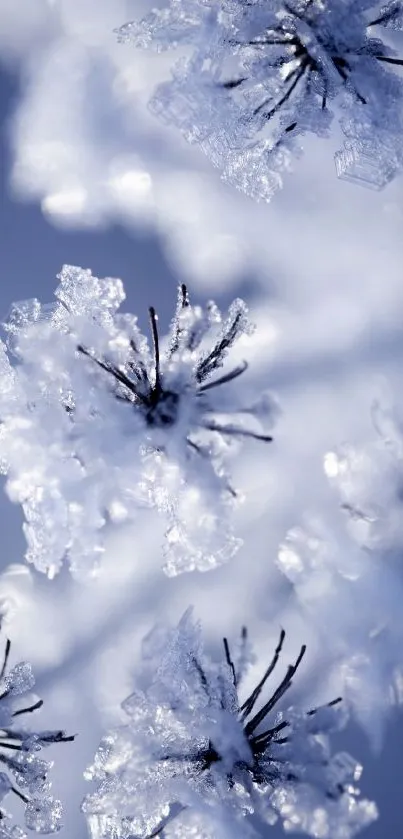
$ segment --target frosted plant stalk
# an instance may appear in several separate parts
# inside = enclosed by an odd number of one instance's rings
[[[122,705],[125,718],[120,727],[106,734],[85,777],[98,783],[96,791],[86,795],[83,805],[93,839],[127,839],[134,836],[144,839],[160,835],[169,823],[174,837],[176,819],[186,810],[204,806],[225,808],[229,816],[243,823],[246,815],[254,813],[264,822],[271,824],[280,816],[286,828],[292,827],[312,836],[317,836],[319,812],[321,824],[321,836],[336,839],[351,837],[376,817],[375,805],[359,799],[355,785],[362,768],[347,754],[331,755],[326,733],[340,725],[342,718],[338,712],[340,698],[305,713],[284,705],[284,698],[304,657],[305,645],[273,690],[267,690],[268,682],[278,664],[286,636],[282,629],[273,658],[255,688],[243,699],[242,684],[250,663],[247,632],[243,629],[240,642],[232,653],[225,638],[222,660],[215,662],[204,653],[200,626],[193,621],[192,610],[187,611],[176,628],[165,634],[165,645],[160,632],[147,652],[154,676],[144,691],[136,690]]]
[[[126,24],[117,31],[122,42],[160,50],[176,47],[187,47],[187,54],[174,65],[171,80],[160,85],[150,103],[152,110],[166,122],[178,126],[190,142],[197,143],[221,171],[224,179],[255,198],[269,200],[282,184],[282,174],[290,168],[293,156],[301,152],[301,138],[310,133],[327,138],[332,121],[336,117],[346,138],[343,149],[335,155],[337,175],[379,189],[386,185],[401,169],[403,161],[402,129],[403,81],[396,71],[403,62],[403,48],[398,52],[391,46],[389,34],[402,29],[403,16],[401,3],[395,0],[382,8],[372,0],[249,0],[170,0],[169,5],[153,11],[140,21]]]
[[[75,574],[94,570],[102,557],[106,525],[131,524],[145,508],[155,507],[169,520],[165,543],[166,571],[171,574],[196,568],[204,571],[231,557],[241,543],[232,530],[232,512],[239,499],[225,468],[228,460],[238,450],[237,443],[246,438],[267,442],[273,438],[261,426],[273,424],[275,402],[265,393],[252,406],[244,406],[239,395],[239,380],[246,370],[246,361],[221,372],[228,353],[250,327],[244,302],[235,299],[224,318],[215,305],[191,306],[185,285],[180,287],[176,314],[166,339],[159,336],[156,310],[150,307],[151,347],[138,328],[136,316],[117,311],[126,295],[119,279],[99,280],[89,271],[66,265],[60,273],[55,305],[45,306],[35,299],[14,305],[7,325],[8,345],[1,347],[0,456],[7,479],[7,493],[12,500],[22,504],[26,520],[24,528],[28,544],[27,559],[51,577],[57,572],[66,556]]]
[[[28,829],[44,834],[53,833],[62,827],[62,804],[50,794],[51,785],[48,776],[53,764],[40,758],[37,753],[53,744],[75,740],[73,736],[67,736],[63,730],[37,730],[25,727],[23,723],[24,717],[40,709],[44,700],[32,699],[32,692],[35,682],[31,667],[27,662],[20,662],[9,670],[8,666],[11,644],[7,639],[0,674],[0,760],[1,767],[0,778],[0,801],[11,792],[22,801],[25,809],[25,822]],[[25,834],[20,828],[7,826],[7,814],[0,809],[0,839],[24,839]]]

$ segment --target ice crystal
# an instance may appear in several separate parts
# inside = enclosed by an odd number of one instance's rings
[[[357,782],[361,769],[354,759],[343,753],[331,757],[326,733],[340,726],[340,698],[304,713],[295,708],[284,707],[284,698],[303,659],[305,645],[274,689],[264,698],[269,680],[279,662],[285,638],[283,629],[272,660],[253,690],[244,699],[242,685],[246,659],[247,631],[243,629],[239,645],[232,654],[225,638],[222,660],[216,663],[204,653],[200,625],[193,621],[192,611],[188,609],[175,630],[167,631],[165,645],[157,643],[154,648],[155,662],[151,684],[143,691],[136,690],[122,705],[125,719],[121,726],[108,733],[102,740],[93,764],[87,771],[86,779],[98,782],[97,790],[86,796],[83,805],[93,839],[147,839],[165,834],[169,827],[169,836],[211,837],[203,818],[203,808],[224,809],[234,823],[245,825],[245,817],[253,813],[270,825],[280,816],[288,830],[292,826],[315,837],[320,819],[322,837],[350,837],[376,817],[375,805],[358,798]],[[194,810],[196,826],[193,833],[184,831],[181,819],[193,818],[188,812]]]
[[[27,828],[36,832],[47,834],[58,831],[62,825],[62,804],[49,794],[51,786],[48,776],[53,764],[38,757],[38,752],[55,743],[72,741],[75,736],[68,736],[61,730],[43,730],[37,731],[25,728],[20,722],[20,718],[32,713],[42,707],[44,701],[33,699],[31,692],[35,682],[31,667],[28,663],[22,662],[8,669],[11,644],[7,639],[0,675],[0,763],[4,771],[0,772],[0,801],[11,792],[22,801],[25,807],[25,821]],[[0,809],[0,839],[25,839],[25,833],[21,828],[7,825],[7,814]],[[29,695],[24,704],[17,698]]]
[[[0,839],[27,839],[27,835],[19,826],[7,824],[8,819],[4,814],[0,820]]]
[[[385,186],[403,166],[402,128],[403,81],[396,71],[403,62],[403,52],[397,53],[387,41],[388,30],[402,30],[402,2],[394,0],[382,8],[373,0],[241,0],[170,0],[169,7],[154,10],[141,21],[128,23],[118,30],[118,39],[143,47],[166,48],[185,45],[192,50],[187,58],[182,57],[174,67],[171,80],[159,85],[150,106],[162,119],[179,127],[189,141],[198,143],[222,172],[223,178],[254,197],[269,200],[282,184],[282,172],[288,169],[293,156],[300,151],[299,141],[307,132],[327,137],[332,120],[336,115],[346,137],[345,148],[336,154],[336,168],[339,176],[377,188]]]
[[[396,557],[400,563],[401,548],[403,544],[402,511],[403,483],[403,418],[397,407],[382,407],[377,402],[373,407],[373,420],[378,436],[365,445],[355,446],[346,444],[333,451],[327,453],[324,460],[325,471],[332,485],[337,489],[341,503],[341,508],[348,516],[349,530],[358,544],[372,552],[381,551],[383,559]]]
[[[246,371],[246,362],[219,374],[227,355],[237,340],[250,329],[245,303],[235,299],[224,319],[212,302],[205,309],[191,305],[185,285],[180,287],[177,311],[168,336],[162,346],[154,308],[150,308],[152,349],[138,328],[136,317],[117,311],[125,296],[120,279],[99,280],[88,271],[66,265],[60,273],[55,306],[42,306],[36,299],[14,305],[7,325],[8,347],[1,347],[0,434],[0,460],[7,475],[8,497],[24,506],[27,559],[52,577],[67,555],[73,572],[80,573],[93,568],[103,551],[104,529],[108,523],[131,522],[144,506],[157,507],[169,520],[166,542],[167,572],[173,574],[194,568],[207,569],[232,555],[240,542],[232,534],[231,514],[238,497],[225,471],[226,460],[237,449],[233,442],[248,437],[269,442],[272,436],[262,432],[262,419],[272,420],[274,402],[264,396],[250,408],[243,406],[232,383]]]

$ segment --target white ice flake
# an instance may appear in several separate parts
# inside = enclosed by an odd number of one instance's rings
[[[316,838],[317,812],[321,811],[326,824],[320,835],[327,839],[351,837],[377,817],[373,803],[360,799],[356,785],[360,772],[358,763],[347,754],[331,755],[327,734],[341,725],[344,717],[339,714],[341,698],[304,712],[284,705],[284,698],[304,657],[305,645],[274,688],[267,689],[268,682],[280,660],[285,638],[283,629],[271,662],[249,696],[243,697],[242,677],[248,653],[246,629],[242,631],[241,642],[233,657],[225,638],[222,660],[215,662],[204,651],[200,626],[188,609],[175,630],[167,627],[165,645],[159,632],[153,646],[155,655],[154,675],[144,691],[137,690],[122,703],[124,718],[121,726],[105,735],[85,778],[98,784],[96,790],[87,795],[82,805],[93,839],[127,839],[134,836],[144,839],[164,835],[204,839],[255,834],[245,818],[254,812],[263,823],[272,824],[279,816],[288,830],[293,823],[301,831]],[[217,818],[216,833],[211,833],[211,819]],[[239,834],[240,826],[251,832]]]
[[[0,675],[0,762],[3,770],[0,774],[0,801],[11,791],[24,803],[26,827],[38,833],[47,834],[57,832],[62,826],[62,803],[50,795],[51,784],[48,777],[53,764],[38,757],[38,753],[44,748],[56,743],[72,741],[75,737],[66,735],[63,730],[37,730],[25,727],[21,720],[42,707],[44,701],[33,698],[31,691],[35,683],[31,667],[27,662],[21,662],[8,671],[8,664],[11,646],[7,639]],[[0,839],[27,839],[23,830],[16,826],[9,826],[7,814],[0,809]],[[25,695],[25,703],[17,700]]]
[[[346,139],[343,149],[335,154],[337,176],[378,189],[384,187],[401,170],[403,162],[402,123],[403,81],[396,71],[403,62],[403,52],[397,53],[390,45],[387,37],[388,29],[402,30],[402,3],[394,0],[379,11],[379,4],[373,0],[295,0],[287,3],[277,0],[171,0],[165,8],[154,10],[142,20],[124,25],[118,31],[119,40],[139,46],[160,49],[186,45],[191,54],[175,63],[171,80],[158,86],[150,106],[165,122],[178,126],[190,142],[197,142],[222,173],[223,178],[253,197],[269,200],[282,184],[282,173],[289,169],[293,157],[301,152],[300,139],[309,132],[325,138],[336,115]]]
[[[75,574],[91,572],[103,556],[105,526],[132,522],[144,506],[155,507],[169,520],[165,544],[166,569],[169,575],[196,568],[204,571],[230,558],[240,543],[232,531],[232,512],[239,498],[226,471],[226,462],[236,449],[234,442],[248,438],[268,442],[272,439],[262,426],[272,425],[276,404],[265,396],[249,408],[239,397],[239,378],[247,368],[246,361],[221,372],[228,353],[240,337],[251,330],[244,301],[235,299],[224,318],[212,302],[204,308],[191,305],[186,287],[180,285],[176,315],[166,339],[159,336],[157,312],[150,306],[151,347],[138,328],[136,316],[118,312],[125,295],[120,279],[97,279],[89,271],[65,265],[60,275],[55,304],[42,306],[36,299],[13,305],[7,325],[7,351],[2,347],[2,364],[4,371],[0,393],[0,460],[7,475],[8,496],[23,506],[28,547],[26,558],[53,577],[66,556]]]

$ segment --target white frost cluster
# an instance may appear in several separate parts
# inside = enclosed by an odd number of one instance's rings
[[[403,15],[400,0],[393,0],[380,10],[376,0],[249,0],[170,0],[169,5],[153,11],[140,21],[126,24],[117,32],[121,41],[162,50],[172,47],[190,48],[190,54],[181,57],[174,66],[171,80],[159,85],[150,106],[164,121],[178,126],[190,142],[197,143],[222,172],[223,178],[255,198],[269,200],[282,184],[282,173],[290,168],[292,156],[301,152],[300,139],[309,132],[325,138],[336,115],[345,137],[344,148],[336,153],[335,159],[338,176],[378,189],[382,188],[401,170],[403,162],[402,121],[403,81],[395,71],[403,62],[403,53],[392,48],[388,33],[402,29]]]
[[[373,553],[381,551],[385,560],[399,564],[403,542],[403,416],[399,406],[383,407],[378,403],[374,403],[372,416],[377,437],[365,446],[345,445],[334,451],[326,453],[324,464],[326,474],[338,493],[343,511],[347,514],[349,531],[358,545]]]
[[[403,420],[398,408],[382,408],[376,403],[373,414],[377,437],[364,445],[345,445],[326,454],[324,461],[325,472],[340,501],[341,514],[329,523],[318,516],[307,516],[303,524],[289,531],[279,551],[278,564],[292,585],[298,607],[313,625],[321,640],[324,655],[337,666],[343,685],[343,693],[375,746],[380,747],[385,719],[391,705],[403,705],[403,672],[401,651],[403,642],[402,600],[403,596],[402,558],[403,540],[402,512],[403,464]]]
[[[148,686],[131,694],[122,704],[124,715],[121,726],[105,734],[86,779],[97,782],[97,790],[86,795],[83,804],[92,839],[147,839],[167,833],[171,837],[193,836],[198,839],[237,836],[242,825],[244,836],[256,836],[246,817],[255,813],[262,823],[272,824],[280,817],[287,828],[325,839],[348,839],[376,818],[376,808],[371,802],[360,799],[356,785],[362,769],[347,753],[331,755],[327,733],[340,727],[344,719],[341,700],[337,697],[327,705],[302,712],[284,705],[284,696],[290,687],[305,653],[304,645],[296,661],[288,667],[282,679],[268,690],[267,684],[281,656],[285,635],[283,631],[271,662],[249,696],[243,696],[243,678],[251,661],[246,629],[233,655],[225,638],[221,662],[216,662],[204,653],[201,628],[188,609],[177,628],[147,640],[147,665],[143,680]],[[206,811],[222,822],[212,834]]]
[[[204,571],[230,558],[240,543],[232,532],[232,511],[239,498],[225,471],[226,460],[237,450],[236,441],[248,437],[269,442],[272,438],[262,430],[262,421],[272,422],[274,402],[265,394],[250,407],[241,404],[237,379],[248,367],[245,362],[222,373],[221,368],[231,347],[250,328],[245,303],[235,299],[224,319],[215,305],[191,306],[185,286],[180,286],[177,312],[167,338],[160,342],[156,311],[150,307],[152,349],[138,328],[136,316],[118,312],[126,294],[119,279],[97,279],[89,271],[66,265],[60,273],[55,305],[42,305],[36,299],[14,304],[7,326],[8,342],[0,347],[0,455],[10,499],[22,505],[25,517],[24,529],[28,545],[26,556],[40,570],[54,577],[66,556],[75,574],[93,570],[102,555],[107,523],[131,523],[145,507],[157,507],[169,520],[165,543],[166,571],[171,574],[196,568]]]
[[[53,764],[40,758],[38,754],[42,749],[56,743],[71,741],[75,737],[66,735],[62,730],[36,730],[26,728],[22,721],[26,714],[30,714],[41,708],[43,701],[32,698],[32,692],[35,682],[31,667],[27,662],[20,662],[8,670],[10,643],[7,640],[0,676],[0,802],[12,791],[23,803],[25,808],[25,823],[27,828],[38,833],[47,834],[57,832],[62,826],[62,804],[50,794],[51,786],[48,776]],[[0,809],[0,839],[26,839],[26,835],[22,829],[16,826],[9,826],[7,814]]]

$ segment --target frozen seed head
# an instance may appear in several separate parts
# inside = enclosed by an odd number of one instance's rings
[[[322,836],[333,839],[336,823],[344,832],[336,835],[350,837],[375,817],[371,803],[360,801],[353,781],[357,781],[357,763],[347,755],[331,756],[326,733],[340,726],[340,697],[304,713],[294,708],[284,709],[284,699],[302,662],[306,650],[305,645],[274,689],[268,690],[269,681],[279,663],[285,639],[283,629],[271,662],[253,689],[244,699],[242,683],[250,653],[246,628],[232,654],[225,638],[222,660],[216,664],[204,654],[198,626],[191,623],[190,613],[186,613],[176,632],[170,632],[165,650],[160,649],[155,662],[155,675],[146,693],[137,691],[122,704],[129,722],[104,737],[87,778],[100,782],[97,791],[86,796],[83,804],[93,839],[128,839],[133,836],[144,839],[162,835],[170,824],[170,835],[175,836],[175,822],[185,810],[197,809],[201,805],[214,808],[219,803],[240,820],[253,813],[271,825],[278,817],[299,825],[300,830],[314,837],[314,814],[320,807],[326,815],[329,827]]]
[[[181,405],[189,395],[195,396],[196,408],[193,413],[195,427],[227,436],[247,436],[266,442],[272,442],[271,435],[258,433],[239,425],[228,422],[221,423],[214,419],[214,401],[209,400],[207,393],[232,381],[244,373],[249,365],[245,362],[216,378],[211,378],[223,365],[228,351],[244,333],[249,330],[246,305],[240,300],[234,301],[218,337],[211,348],[202,350],[201,346],[213,325],[217,310],[210,306],[205,313],[198,307],[191,306],[186,285],[182,284],[179,288],[177,311],[171,327],[166,351],[161,355],[157,313],[154,307],[149,308],[150,325],[153,349],[151,363],[132,338],[130,342],[131,357],[123,368],[106,359],[100,359],[83,346],[78,344],[78,351],[91,359],[114,380],[116,399],[133,405],[141,413],[147,427],[168,428],[179,422]],[[198,450],[194,441],[190,438],[185,441],[194,450]]]
[[[33,701],[31,691],[35,682],[31,667],[26,663],[20,663],[8,670],[11,645],[7,639],[0,676],[0,764],[3,770],[0,774],[0,801],[11,791],[25,806],[25,825],[29,829],[42,834],[57,832],[62,826],[62,804],[49,794],[51,786],[48,776],[53,764],[38,757],[38,753],[44,748],[56,743],[73,741],[74,736],[67,736],[63,730],[37,731],[25,728],[24,721],[25,717],[40,709],[44,702],[39,699]],[[8,827],[6,813],[0,809],[0,838],[24,839],[26,833],[17,827]],[[25,703],[15,698],[30,695]]]
[[[146,341],[130,338],[130,350],[124,364],[118,365],[106,356],[100,357],[81,343],[77,347],[79,354],[89,359],[107,377],[117,401],[131,407],[145,431],[149,455],[153,453],[157,457],[148,468],[147,499],[162,510],[169,521],[164,548],[165,562],[164,570],[171,575],[194,569],[207,570],[228,559],[235,553],[240,543],[232,533],[229,518],[231,503],[239,497],[224,467],[229,444],[236,439],[248,438],[267,443],[272,441],[272,435],[262,431],[262,421],[270,424],[276,409],[274,401],[265,395],[251,407],[244,406],[234,389],[227,391],[226,385],[240,378],[248,366],[246,361],[220,374],[228,353],[241,336],[251,330],[244,301],[238,299],[233,302],[223,323],[216,307],[212,302],[204,309],[191,305],[186,284],[179,285],[176,313],[163,349],[158,327],[158,317],[154,306],[149,309],[152,350],[150,354]],[[179,478],[183,485],[178,493],[173,483]]]
[[[6,490],[12,501],[22,504],[25,517],[26,559],[53,578],[66,559],[76,577],[95,573],[102,562],[107,528],[135,523],[145,507],[157,509],[167,524],[164,542],[165,569],[170,575],[193,569],[208,570],[229,559],[241,544],[233,532],[233,510],[240,497],[232,482],[227,465],[244,441],[269,443],[272,439],[270,431],[278,412],[275,400],[264,393],[251,404],[245,395],[252,388],[246,377],[246,361],[224,369],[229,354],[250,327],[244,302],[236,299],[224,316],[212,302],[203,307],[191,304],[185,285],[180,286],[176,313],[166,337],[160,334],[156,309],[150,307],[150,341],[140,332],[135,315],[119,311],[125,295],[120,279],[97,279],[90,271],[64,265],[56,293],[56,303],[48,307],[35,300],[14,304],[6,325],[7,345],[0,344],[0,468],[7,475]]]
[[[338,176],[377,189],[384,187],[402,169],[403,157],[401,105],[403,97],[403,83],[398,70],[403,64],[403,49],[397,51],[390,46],[387,29],[403,30],[403,5],[395,0],[380,8],[376,0],[360,3],[350,0],[269,0],[200,3],[196,0],[172,0],[165,8],[154,10],[139,22],[132,22],[118,30],[118,39],[143,47],[169,48],[181,43],[191,45],[193,53],[185,62],[182,58],[174,67],[171,81],[159,85],[151,102],[152,109],[166,122],[176,124],[191,142],[197,141],[215,165],[222,169],[224,179],[256,198],[270,199],[282,184],[282,173],[290,168],[292,157],[301,153],[300,140],[306,132],[328,137],[333,117],[338,118],[345,137],[345,147],[335,155]]]

